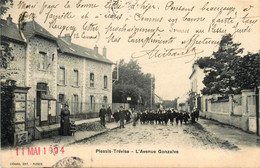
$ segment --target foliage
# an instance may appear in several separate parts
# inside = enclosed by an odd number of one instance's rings
[[[1,83],[1,145],[5,144],[10,143],[12,142],[13,134],[14,131],[12,126],[13,124],[12,108],[13,94],[13,87],[15,86],[7,86],[7,84],[2,82]]]
[[[131,97],[131,101],[128,103],[133,104],[139,104],[137,103],[143,104],[150,105],[151,85],[151,81],[153,81],[152,85],[154,90],[154,79],[151,74],[144,74],[141,70],[141,68],[136,60],[130,60],[127,64],[122,58],[119,62],[118,67],[118,71],[119,77],[118,81],[115,82],[113,86],[113,102],[118,102],[122,103],[127,102],[126,99],[127,97]]]
[[[253,89],[258,86],[260,85],[260,80],[259,76],[260,72],[260,55],[259,57],[260,52],[254,54],[250,53],[249,53],[240,59],[237,63],[237,65],[234,70],[235,74],[235,81],[239,90],[248,89]]]
[[[234,44],[231,33],[222,37],[218,50],[219,51],[213,52],[212,56],[205,57],[201,58],[196,61],[200,68],[204,69],[205,75],[203,82],[205,86],[202,90],[202,94],[223,94],[223,95],[240,93],[242,89],[248,89],[253,88],[259,85],[259,80],[257,74],[259,74],[259,53],[253,54],[249,53],[243,57],[241,55],[243,49],[239,47],[241,43],[235,43]]]
[[[1,56],[0,63],[0,68],[8,69],[6,68],[8,68],[8,64],[12,61],[14,60],[14,55],[13,57],[11,53],[13,49],[8,45],[6,45],[2,44],[1,47],[0,58]]]
[[[6,13],[9,8],[13,6],[13,0],[1,0],[0,5],[0,11],[1,13],[0,14],[3,15]]]

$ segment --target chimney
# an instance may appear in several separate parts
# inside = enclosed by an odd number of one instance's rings
[[[10,14],[9,14],[7,18],[7,25],[9,26],[12,22],[12,18]]]
[[[103,56],[106,57],[107,55],[107,50],[105,46],[104,45],[103,52]]]
[[[95,45],[94,50],[94,55],[98,55],[98,49],[97,45]]]
[[[71,38],[70,34],[66,34],[62,37],[58,36],[61,38],[66,41],[66,42],[71,43]]]

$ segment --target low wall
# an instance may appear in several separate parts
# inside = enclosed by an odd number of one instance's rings
[[[238,115],[231,115],[227,113],[223,113],[207,112],[200,112],[200,116],[205,118],[210,119],[216,120],[222,123],[231,125],[241,129],[245,131],[248,131],[248,120],[246,116]]]
[[[230,118],[230,125],[232,125],[238,128],[240,128],[245,131],[248,131],[248,120],[246,116],[238,115],[231,115]]]
[[[226,124],[230,124],[229,119],[230,121],[230,117],[228,113],[219,113],[211,112],[207,112],[206,114],[206,118],[211,119],[213,119]]]

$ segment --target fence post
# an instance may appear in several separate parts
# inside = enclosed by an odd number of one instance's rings
[[[260,104],[259,100],[260,90],[260,86],[259,86],[257,87],[256,88],[256,93],[255,91],[256,95],[256,123],[257,129],[256,127],[257,132],[256,130],[257,135],[259,135],[259,104]]]
[[[234,95],[233,94],[229,94],[229,112],[230,116],[232,116],[234,112],[233,105],[233,101]]]

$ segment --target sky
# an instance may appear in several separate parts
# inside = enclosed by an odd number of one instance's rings
[[[241,43],[241,47],[245,48],[245,54],[247,51],[258,52],[260,44],[259,35],[259,1],[210,1],[208,5],[206,1],[185,1],[177,2],[162,0],[120,0],[118,6],[110,7],[112,1],[76,0],[71,1],[64,0],[58,1],[52,0],[41,1],[25,0],[23,1],[15,1],[13,6],[3,18],[9,14],[13,17],[13,21],[17,23],[20,13],[26,11],[29,13],[35,13],[35,21],[37,22],[56,37],[73,32],[71,28],[76,27],[77,31],[73,33],[72,40],[73,43],[87,47],[92,49],[96,44],[99,48],[99,53],[102,53],[102,49],[105,45],[107,49],[107,57],[114,62],[120,59],[130,60],[132,56],[136,57],[146,53],[146,56],[136,58],[144,73],[152,73],[155,77],[155,93],[164,99],[168,100],[172,100],[177,97],[181,97],[187,93],[190,89],[190,84],[189,77],[192,71],[192,65],[195,59],[199,57],[209,56],[218,49],[218,45],[214,44],[195,44],[196,50],[196,55],[194,50],[189,52],[186,56],[178,57],[174,56],[161,58],[149,57],[147,53],[154,50],[163,53],[173,48],[172,52],[187,52],[187,41],[191,39],[194,35],[198,35],[197,40],[219,41],[225,33],[233,33],[235,30],[239,32],[234,34],[234,41]],[[110,24],[113,26],[133,28],[160,29],[153,34],[148,32],[138,32],[135,34],[132,32],[120,32],[110,31],[106,33]],[[149,43],[145,44],[141,43],[132,43],[130,39],[138,39],[151,37],[155,39],[160,40],[168,40],[167,44]],[[54,29],[50,25],[56,15],[63,16],[68,12],[75,17],[70,19],[66,18],[57,19],[55,24],[61,26],[67,26],[68,30]],[[215,26],[220,30],[221,28],[227,30],[223,33],[215,33],[213,29],[209,32],[210,24],[213,28],[212,19],[219,19]],[[76,32],[80,37],[84,32],[84,36],[96,36],[97,34],[98,39],[84,39],[75,37]],[[91,24],[98,25],[97,31],[85,26]],[[243,17],[247,15],[251,22],[244,22]],[[94,4],[98,4],[97,8],[88,8]],[[65,8],[66,2],[69,2],[70,8]],[[157,20],[148,22],[149,18]],[[202,29],[204,33],[195,32]],[[77,8],[77,4],[83,6]],[[241,33],[242,29],[247,32]],[[108,18],[114,16],[118,18]]]

